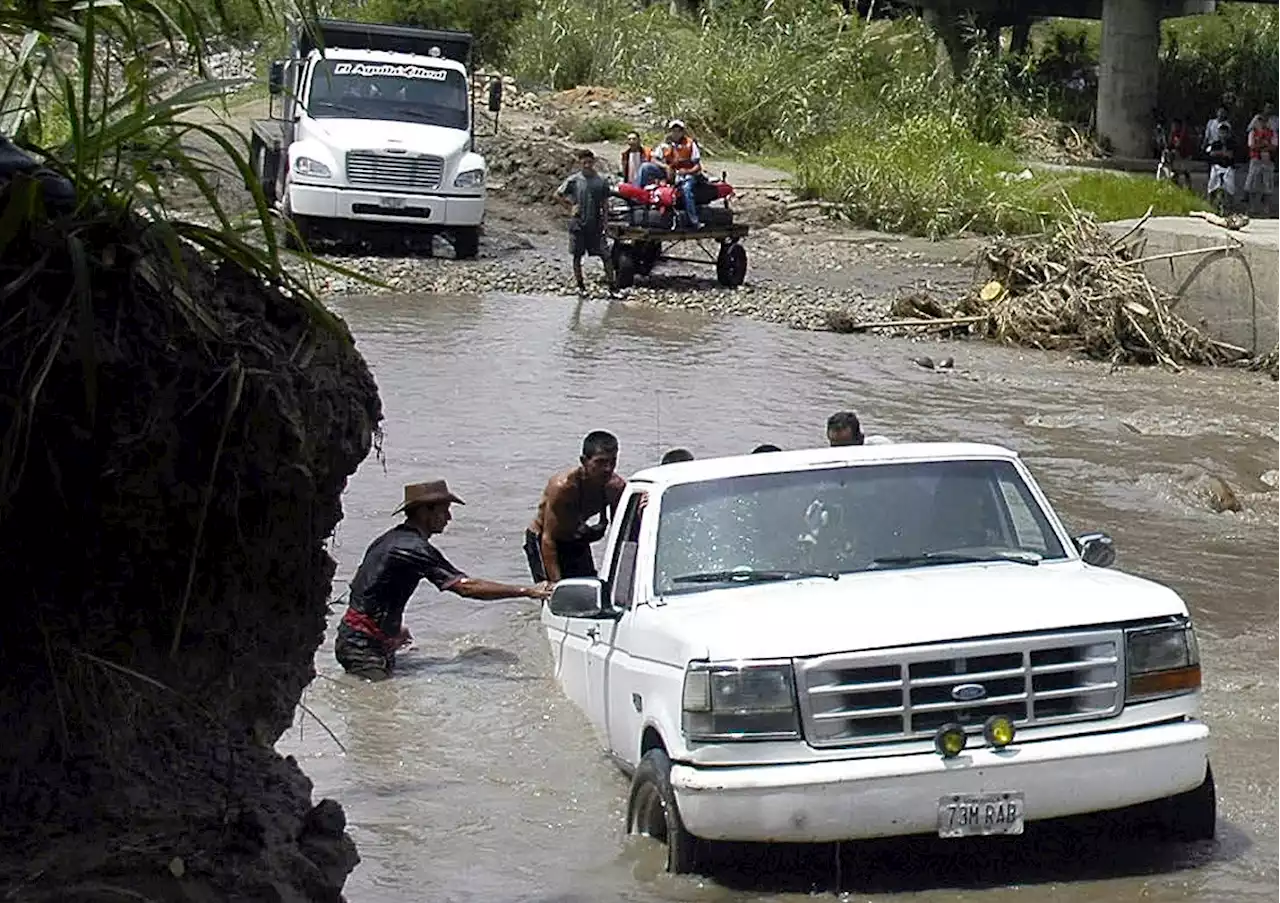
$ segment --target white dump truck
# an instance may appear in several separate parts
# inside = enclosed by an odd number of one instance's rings
[[[294,27],[290,57],[270,65],[270,118],[252,122],[250,165],[261,182],[268,201],[304,240],[365,241],[384,235],[442,234],[452,243],[457,259],[476,257],[485,209],[486,162],[476,149],[471,59],[473,40],[469,33],[320,19],[312,28]],[[502,81],[494,80],[488,87],[488,108],[496,116],[501,104]]]

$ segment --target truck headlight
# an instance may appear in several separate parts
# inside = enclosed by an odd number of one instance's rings
[[[471,188],[478,187],[484,184],[485,178],[485,173],[483,169],[475,169],[462,172],[455,178],[454,187],[459,188]]]
[[[683,689],[682,727],[687,739],[697,741],[793,739],[800,736],[793,672],[790,662],[767,662],[744,664],[691,662],[686,672]]]
[[[1197,640],[1191,622],[1184,619],[1172,624],[1157,627],[1133,629],[1127,632],[1127,685],[1126,702],[1144,701],[1196,691],[1201,687],[1201,673]]]
[[[312,178],[330,178],[332,174],[329,168],[324,164],[312,158],[304,156],[299,156],[294,163],[294,172],[300,175]]]

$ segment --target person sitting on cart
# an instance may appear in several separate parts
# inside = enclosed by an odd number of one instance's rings
[[[560,202],[570,207],[570,248],[576,285],[580,293],[585,293],[586,289],[582,268],[582,258],[587,254],[603,260],[607,279],[612,282],[612,268],[607,250],[604,232],[607,219],[608,200],[612,192],[609,185],[596,169],[594,152],[583,148],[576,154],[581,169],[567,177],[556,192]]]
[[[665,176],[665,167],[661,164],[653,162],[652,150],[644,145],[638,132],[632,131],[627,136],[627,143],[621,154],[621,169],[623,182],[640,188],[661,181]]]
[[[680,189],[689,225],[696,230],[702,227],[697,212],[695,190],[698,182],[702,177],[700,150],[696,142],[687,132],[684,122],[678,118],[668,122],[668,136],[666,141],[660,145],[655,154],[666,166],[669,180]]]

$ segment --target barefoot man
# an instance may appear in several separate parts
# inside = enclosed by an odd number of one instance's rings
[[[450,491],[444,480],[407,485],[404,489],[404,502],[393,514],[404,513],[405,521],[382,535],[371,544],[350,586],[350,604],[339,625],[334,650],[337,659],[346,671],[376,682],[391,676],[397,651],[413,639],[402,623],[405,605],[423,578],[439,589],[467,598],[486,601],[516,598],[543,600],[551,593],[546,585],[523,587],[470,577],[451,564],[429,539],[442,532],[451,520],[450,505],[465,503]]]
[[[565,577],[594,577],[597,573],[590,546],[604,537],[607,531],[609,514],[616,508],[625,486],[623,478],[615,473],[619,447],[617,437],[605,431],[593,431],[584,438],[579,466],[553,477],[546,486],[533,521],[526,532],[524,547],[534,581],[553,584]],[[598,517],[596,524],[588,523],[594,517]]]

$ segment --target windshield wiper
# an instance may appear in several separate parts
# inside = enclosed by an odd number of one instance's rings
[[[1008,562],[1037,566],[1043,557],[1032,551],[1009,551],[983,554],[973,554],[946,552],[931,552],[909,556],[892,556],[873,559],[869,569],[934,565],[967,563]]]
[[[740,569],[693,573],[672,578],[673,583],[765,582],[772,582],[812,578],[825,578],[835,580],[839,579],[840,573],[797,570],[766,570]]]
[[[358,115],[361,115],[364,111],[349,105],[327,100],[316,100],[313,105],[321,105],[335,110]]]

